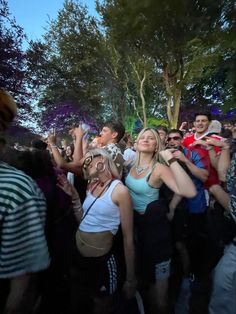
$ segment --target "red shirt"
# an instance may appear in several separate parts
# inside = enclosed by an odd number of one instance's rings
[[[182,145],[190,150],[193,149],[199,153],[202,158],[209,158],[210,167],[209,170],[209,176],[207,180],[204,184],[205,188],[208,189],[209,189],[209,187],[215,184],[220,184],[220,182],[218,176],[217,170],[212,166],[210,162],[209,151],[202,145],[191,146],[194,141],[202,139],[201,140],[206,136],[208,136],[209,135],[205,134],[197,138],[196,135],[197,134],[193,134],[189,136],[186,136],[183,140]],[[221,139],[223,138],[217,135],[210,135],[209,137],[219,140],[223,140]],[[219,152],[222,150],[218,147],[214,147],[214,148],[217,154]]]
[[[197,138],[195,132],[194,134],[187,136],[183,139],[182,145],[185,147],[190,149],[193,142],[196,142],[194,141],[202,139],[207,136],[218,140],[220,140],[224,139],[220,136],[216,135],[212,135],[208,136],[209,135],[205,134]],[[217,153],[221,151],[220,147],[214,147],[214,148]],[[202,148],[202,145],[198,145],[201,146]],[[206,148],[205,150],[207,151]]]

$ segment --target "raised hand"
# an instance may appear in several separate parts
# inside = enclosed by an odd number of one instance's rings
[[[51,145],[56,145],[56,139],[57,141],[56,134],[54,133],[50,133],[47,138],[47,143]]]
[[[173,156],[177,159],[183,162],[185,162],[187,158],[185,156],[180,150],[176,150],[172,152]]]

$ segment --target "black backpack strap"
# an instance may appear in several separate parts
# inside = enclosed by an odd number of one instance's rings
[[[90,205],[86,212],[82,218],[80,222],[81,223],[85,218],[94,204],[97,200],[102,194],[103,192],[109,188],[113,180],[112,179],[109,183],[109,184],[106,185],[99,194]]]

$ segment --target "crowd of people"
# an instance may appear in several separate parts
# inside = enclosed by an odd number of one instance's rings
[[[236,153],[235,149],[236,135],[236,125],[228,121],[223,125],[206,112],[196,112],[191,130],[184,121],[178,129],[168,129],[164,126],[146,127],[134,138],[128,133],[120,122],[113,120],[105,122],[100,133],[95,135],[93,140],[88,140],[87,131],[82,124],[69,131],[70,141],[63,141],[60,134],[50,133],[46,139],[36,138],[26,147],[8,146],[4,138],[4,133],[17,113],[16,103],[6,91],[0,91],[0,266],[0,314],[58,314],[109,313],[184,314],[191,313],[236,314]]]

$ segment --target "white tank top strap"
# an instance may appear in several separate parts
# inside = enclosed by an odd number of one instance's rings
[[[120,183],[122,183],[120,180],[116,179],[112,181],[106,193],[105,193],[107,197],[111,197],[111,195],[115,187]]]

